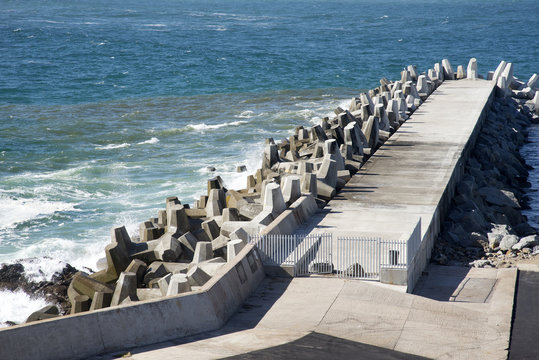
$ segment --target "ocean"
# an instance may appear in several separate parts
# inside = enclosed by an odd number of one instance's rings
[[[230,188],[244,188],[246,175],[236,173],[236,165],[247,165],[249,175],[260,166],[264,139],[288,137],[297,125],[312,126],[338,106],[346,107],[353,96],[378,85],[379,78],[399,79],[402,68],[413,63],[422,72],[443,58],[449,58],[454,68],[476,56],[480,73],[485,76],[503,59],[514,63],[516,76],[526,80],[539,69],[539,0],[436,1],[432,0],[344,1],[319,0],[281,1],[242,0],[153,1],[129,0],[107,1],[0,1],[0,264],[22,261],[30,276],[44,280],[68,263],[78,268],[95,269],[95,262],[103,256],[111,227],[125,225],[131,234],[137,234],[139,224],[162,210],[167,196],[176,196],[188,204],[205,192],[207,179],[219,174]],[[45,303],[20,293],[0,292],[0,324],[7,320],[20,321]],[[537,146],[531,144],[526,149],[529,160],[538,156]],[[539,199],[528,215],[539,219]]]

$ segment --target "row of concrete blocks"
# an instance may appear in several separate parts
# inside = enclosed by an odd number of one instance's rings
[[[357,108],[338,112],[337,117],[323,124],[312,128],[310,132],[299,127],[288,148],[288,152],[298,144],[308,152],[303,154],[310,161],[300,161],[292,171],[282,171],[283,161],[274,142],[268,141],[264,155],[263,165],[255,177],[249,177],[247,189],[237,191],[227,190],[219,177],[208,180],[208,192],[192,209],[174,197],[167,198],[165,209],[158,212],[157,217],[141,224],[139,241],[131,241],[124,227],[113,229],[111,243],[106,248],[106,263],[101,271],[93,275],[77,274],[69,290],[74,312],[165,295],[171,295],[193,290],[205,283],[217,269],[239,252],[248,239],[248,234],[271,233],[290,233],[335,195],[361,166],[365,153],[372,153],[407,117],[441,82],[431,79],[425,74],[418,75],[415,67],[409,66],[401,75],[401,80],[392,83],[382,79],[380,88],[363,94],[352,102]]]
[[[488,72],[488,79],[496,83],[500,95],[507,97],[513,97],[519,99],[531,100],[531,103],[534,105],[536,114],[539,114],[539,92],[537,86],[539,79],[539,77],[535,72],[527,82],[522,81],[515,77],[513,73],[514,68],[513,64],[502,60],[494,72]]]
[[[72,304],[72,313],[98,309],[128,303],[134,301],[151,299],[163,296],[170,296],[198,289],[217,273],[220,268],[238,254],[245,245],[245,240],[234,240],[227,243],[227,261],[220,257],[215,258],[211,242],[196,242],[193,259],[190,263],[154,261],[150,265],[139,259],[133,259],[126,269],[119,274],[118,280],[114,283],[107,283],[97,280],[94,274],[90,275],[80,272],[75,275],[68,290],[68,294]],[[119,233],[125,235],[125,228],[113,229],[113,234]],[[114,242],[119,243],[116,238]]]

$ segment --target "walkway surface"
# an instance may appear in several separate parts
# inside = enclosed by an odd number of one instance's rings
[[[516,269],[474,269],[432,266],[418,285],[418,295],[407,294],[402,287],[384,285],[374,282],[318,277],[288,279],[280,278],[266,278],[237,314],[220,330],[196,336],[135,349],[125,349],[131,353],[130,359],[215,359],[235,356],[239,359],[260,358],[307,358],[327,358],[332,347],[340,349],[332,358],[349,358],[350,353],[359,359],[415,359],[419,356],[442,359],[506,359],[509,341]],[[99,359],[111,359],[113,354]]]
[[[310,220],[299,232],[331,232],[335,236],[374,236],[389,240],[397,240],[406,231],[410,231],[421,217],[422,239],[434,217],[441,199],[464,148],[476,126],[481,113],[493,89],[493,82],[484,80],[445,81],[366,163],[352,178],[338,195],[321,211]]]

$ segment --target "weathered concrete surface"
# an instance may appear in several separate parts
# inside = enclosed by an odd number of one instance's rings
[[[301,233],[309,232],[313,233],[330,232],[336,238],[340,236],[373,236],[394,241],[402,237],[403,229],[411,229],[421,218],[421,236],[423,244],[420,250],[424,257],[419,263],[420,271],[425,267],[432,248],[432,244],[439,231],[441,221],[454,193],[455,184],[460,179],[467,155],[473,146],[493,93],[494,85],[491,81],[470,79],[444,82],[398,130],[364,165],[352,178],[334,199],[297,231]],[[334,240],[334,246],[338,246],[338,242]]]
[[[141,301],[94,311],[0,329],[0,359],[12,359],[16,360],[31,359],[79,359],[119,350],[127,346],[139,346],[212,330],[222,327],[261,282],[265,275],[258,255],[252,245],[246,245],[242,251],[230,262],[226,264],[208,281],[197,291],[164,298]]]
[[[132,359],[216,359],[280,345],[299,339],[313,331],[347,340],[369,344],[436,359],[506,359],[509,341],[514,290],[516,278],[516,269],[470,269],[466,272],[452,267],[429,267],[429,274],[423,281],[423,296],[405,293],[403,287],[390,286],[372,282],[319,277],[286,279],[280,278],[267,278],[239,312],[220,330],[195,337],[186,338],[137,349],[129,349]],[[467,289],[476,293],[478,298],[489,292],[484,302],[460,302],[458,294],[473,279],[494,280],[495,286],[481,286]],[[453,287],[446,300],[456,294],[454,301],[436,301],[427,296],[438,294],[441,287]]]

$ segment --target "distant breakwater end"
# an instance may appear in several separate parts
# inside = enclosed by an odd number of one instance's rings
[[[249,235],[290,233],[294,228],[282,222],[282,214],[287,211],[304,220],[330,201],[363,164],[410,116],[444,80],[476,79],[482,77],[477,73],[477,60],[471,59],[466,69],[460,65],[455,72],[449,61],[445,59],[421,74],[412,64],[403,70],[399,80],[380,79],[380,86],[353,98],[348,109],[336,108],[334,117],[322,119],[321,123],[309,129],[299,126],[289,138],[276,141],[267,138],[260,168],[252,175],[247,176],[245,189],[236,190],[227,189],[219,176],[207,181],[207,193],[192,205],[184,204],[176,197],[166,198],[164,210],[140,225],[139,236],[130,237],[124,227],[111,229],[111,242],[105,249],[106,257],[98,265],[98,272],[89,274],[84,272],[76,273],[66,291],[69,304],[63,304],[63,311],[44,309],[33,314],[30,320],[53,317],[61,313],[76,313],[199,290],[207,282],[248,243]],[[489,72],[487,79],[495,81],[498,86],[498,101],[492,118],[505,117],[506,111],[523,129],[528,123],[537,121],[538,102],[537,77],[535,73],[526,83],[514,77],[512,64],[503,61],[495,71]],[[246,167],[238,167],[239,172],[247,171]],[[507,228],[509,236],[512,230]]]

